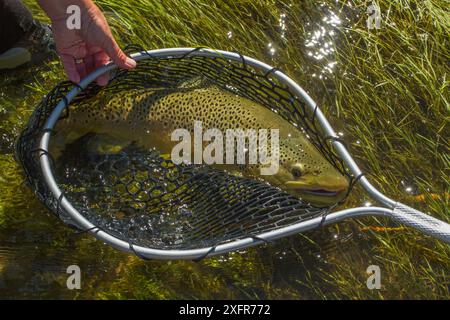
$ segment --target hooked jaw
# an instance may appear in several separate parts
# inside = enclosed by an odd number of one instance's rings
[[[316,205],[331,205],[336,203],[343,199],[347,192],[349,185],[348,180],[344,177],[340,177],[338,178],[334,177],[331,179],[321,179],[321,182],[311,183],[307,181],[297,180],[285,182],[285,186],[289,192],[294,194]]]

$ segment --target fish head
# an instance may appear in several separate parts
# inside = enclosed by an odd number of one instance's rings
[[[302,138],[292,138],[280,144],[280,166],[276,178],[283,189],[296,196],[316,206],[330,206],[340,201],[346,196],[349,186],[349,182],[347,178],[330,163],[326,159],[311,143]]]

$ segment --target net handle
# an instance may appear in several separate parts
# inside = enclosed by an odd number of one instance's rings
[[[61,207],[65,210],[79,227],[89,232],[100,240],[122,251],[139,253],[142,257],[161,259],[195,259],[206,255],[210,256],[244,248],[258,244],[263,240],[268,241],[315,228],[319,226],[340,221],[347,218],[371,215],[377,215],[388,216],[424,231],[431,232],[421,224],[412,222],[403,217],[409,213],[402,209],[398,209],[399,204],[383,195],[363,177],[359,180],[364,189],[375,199],[387,205],[390,209],[378,207],[364,207],[345,210],[328,214],[325,218],[319,217],[259,235],[260,240],[251,237],[212,247],[188,250],[163,250],[143,247],[135,245],[132,249],[129,243],[115,237],[96,227],[74,208],[59,188],[53,175],[48,149],[52,131],[61,113],[80,91],[84,90],[88,85],[101,75],[118,67],[111,63],[96,70],[87,76],[66,95],[57,105],[45,123],[39,147],[43,151],[39,153],[42,172],[46,183],[55,198],[59,199]],[[258,68],[265,72],[273,70],[271,66],[252,58],[231,52],[207,49],[189,48],[168,48],[141,52],[130,55],[137,61],[154,57],[184,57],[190,54],[207,57],[217,57],[240,61],[245,64]],[[304,100],[309,108],[316,114],[316,118],[327,136],[337,136],[322,112],[311,98],[302,88],[286,75],[276,69],[271,74],[289,86],[291,90]],[[332,141],[333,145],[354,176],[360,176],[362,173],[342,143],[338,141]],[[448,241],[447,237],[443,237],[443,241]],[[392,211],[395,207],[398,211]],[[429,217],[423,213],[420,214]]]
[[[401,203],[397,203],[394,209],[393,209],[391,217],[398,222],[408,226],[416,229],[428,235],[441,240],[445,242],[450,244],[450,225],[429,215],[426,214]]]

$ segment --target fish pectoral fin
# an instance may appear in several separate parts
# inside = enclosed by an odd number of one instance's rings
[[[127,140],[110,136],[103,134],[97,134],[91,138],[88,144],[87,148],[89,152],[97,154],[115,154],[120,152],[131,144],[131,142]]]

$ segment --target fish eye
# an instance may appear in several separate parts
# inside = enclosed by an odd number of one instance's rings
[[[302,175],[302,171],[299,169],[301,168],[295,167],[291,169],[291,174],[292,174],[294,178],[300,178]]]

